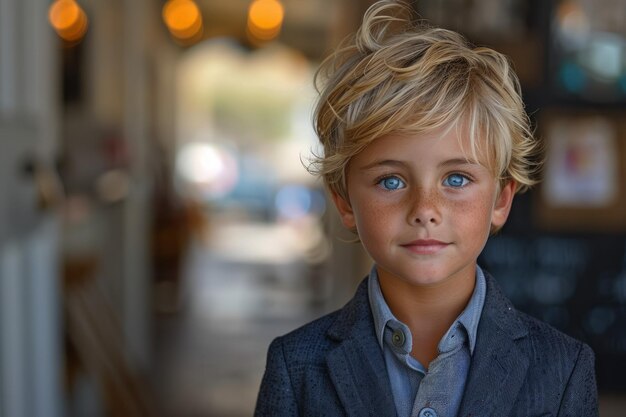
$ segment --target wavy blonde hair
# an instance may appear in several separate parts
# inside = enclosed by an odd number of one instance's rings
[[[521,96],[519,81],[506,57],[492,49],[472,46],[458,33],[448,30],[429,27],[415,19],[411,7],[399,1],[385,0],[376,3],[367,10],[361,27],[356,34],[322,63],[315,77],[315,85],[320,95],[314,115],[314,126],[324,151],[323,155],[316,157],[308,167],[309,171],[323,177],[327,187],[348,201],[346,185],[346,168],[351,158],[376,139],[389,134],[413,134],[454,127],[469,137],[472,157],[478,161],[478,154],[486,156],[489,166],[501,185],[509,181],[517,182],[517,192],[522,192],[537,182],[536,175],[540,167],[539,146],[533,135]]]

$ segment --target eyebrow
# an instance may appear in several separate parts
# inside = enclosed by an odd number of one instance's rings
[[[368,170],[374,168],[386,166],[395,166],[406,167],[408,164],[405,162],[397,160],[392,160],[389,159],[385,160],[381,160],[379,161],[377,160],[362,167],[361,166],[361,170]]]
[[[450,166],[465,165],[476,166],[480,165],[479,163],[465,158],[453,158],[455,159],[446,160],[439,164],[440,167],[445,166]]]
[[[385,159],[387,160],[374,161],[362,167],[361,170],[368,170],[374,168],[386,166],[399,167],[407,167],[408,163],[403,161],[390,159]],[[454,158],[452,159],[446,160],[438,164],[439,167],[456,166],[462,165],[477,166],[481,165],[476,162],[469,160],[465,158]]]

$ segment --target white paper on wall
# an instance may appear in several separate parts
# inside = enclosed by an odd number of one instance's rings
[[[585,208],[604,207],[612,203],[618,195],[618,153],[615,130],[609,121],[601,117],[593,117],[575,120],[560,120],[553,122],[548,131],[545,173],[543,197],[547,205],[555,207],[576,207]]]

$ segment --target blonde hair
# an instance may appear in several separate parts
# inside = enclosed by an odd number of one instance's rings
[[[516,182],[519,193],[536,183],[535,175],[539,169],[538,142],[534,139],[521,97],[519,82],[506,56],[488,48],[471,46],[458,32],[429,27],[415,20],[410,6],[398,1],[384,0],[376,3],[367,10],[361,27],[353,38],[322,63],[315,77],[315,85],[320,94],[314,117],[315,129],[324,150],[323,154],[312,161],[308,171],[323,177],[327,187],[347,200],[346,168],[350,159],[374,140],[388,134],[416,134],[444,128],[466,129],[474,159],[480,154],[485,155],[500,185],[510,181]]]

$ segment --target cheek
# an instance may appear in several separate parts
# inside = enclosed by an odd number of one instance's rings
[[[390,234],[397,232],[398,212],[396,205],[374,201],[360,201],[357,210],[355,210],[355,219],[357,231],[362,243],[366,246],[370,246],[389,241],[391,238]]]
[[[453,221],[463,228],[474,230],[489,229],[491,224],[491,205],[489,204],[490,200],[487,196],[482,195],[471,199],[455,201],[450,203],[453,214]]]
[[[389,214],[389,210],[382,206],[374,203],[364,204],[360,205],[358,210],[355,210],[355,217],[356,225],[360,235],[368,231],[374,232],[375,230],[384,229],[388,223],[390,218]]]

